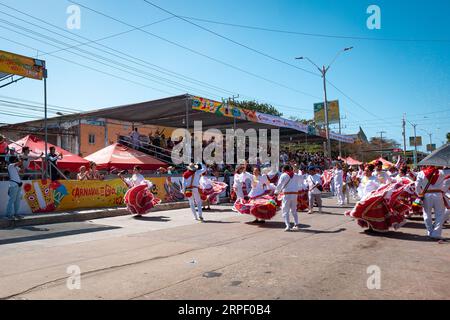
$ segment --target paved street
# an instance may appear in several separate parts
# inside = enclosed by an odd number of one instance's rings
[[[16,299],[330,299],[450,299],[450,245],[431,242],[426,239],[423,223],[420,219],[412,220],[398,232],[391,232],[383,236],[365,234],[351,218],[343,216],[344,209],[333,207],[335,200],[325,199],[325,213],[311,215],[301,214],[302,229],[298,232],[284,233],[280,214],[275,220],[262,225],[250,225],[251,217],[236,214],[227,206],[214,207],[217,211],[204,213],[208,223],[203,224],[194,222],[188,209],[156,212],[138,220],[129,216],[101,219],[87,222],[57,224],[0,231],[0,298]],[[67,267],[76,265],[81,269],[81,289],[69,290],[67,286]],[[379,267],[381,289],[368,289],[367,281],[370,276],[367,272],[370,266]],[[450,231],[447,227],[443,236],[450,237]]]

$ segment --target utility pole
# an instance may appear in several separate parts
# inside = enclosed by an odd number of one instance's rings
[[[406,115],[404,112],[403,117],[402,126],[403,132],[402,130],[403,138],[403,146],[404,144],[403,152],[405,158],[406,156],[406,121],[405,119]]]
[[[377,133],[380,133],[380,147],[381,157],[383,157],[383,134],[387,132],[384,131],[381,131]]]
[[[233,95],[233,96],[228,98],[227,101],[228,99],[228,103],[229,107],[231,105],[235,105],[235,99],[238,99],[239,97],[239,93],[237,96]],[[233,114],[233,129],[236,130],[236,119]]]
[[[341,53],[351,50],[354,47],[348,47],[339,51],[331,62],[327,68],[325,65],[321,68],[315,63],[307,57],[301,57],[295,58],[300,60],[305,59],[307,60],[318,69],[323,80],[324,98],[324,115],[326,135],[326,141],[325,156],[332,157],[331,148],[331,144],[329,132],[328,101],[327,97],[326,80],[326,74],[333,63],[334,63]]]
[[[412,125],[414,129],[414,166],[416,169],[417,165],[417,139],[416,130],[417,124],[412,124]]]

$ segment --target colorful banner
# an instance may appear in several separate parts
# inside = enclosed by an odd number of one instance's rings
[[[107,208],[123,206],[123,198],[128,188],[120,179],[103,181],[57,181],[53,182],[46,180],[24,181],[22,188],[22,198],[19,211],[20,214],[38,214],[56,212],[60,212],[83,209]],[[148,179],[153,183],[152,193],[164,202],[170,202],[183,201],[184,197],[182,191],[182,177],[153,177]],[[8,196],[9,182],[3,180],[0,184],[0,216],[6,215]]]
[[[215,114],[219,116],[223,116],[233,118],[255,122],[257,122],[256,116],[256,112],[254,111],[242,109],[238,107],[230,105],[226,103],[222,103],[200,97],[192,97],[193,104],[192,105],[192,109],[206,112]]]
[[[265,124],[277,127],[293,129],[302,132],[323,137],[326,138],[325,132],[309,125],[295,121],[272,115],[266,114],[260,112],[247,110],[243,109],[200,97],[193,97],[192,99],[193,103],[192,108],[196,110],[215,114],[220,116],[224,116],[259,123]],[[348,143],[353,143],[354,139],[347,136],[331,132],[330,133],[330,139],[332,139]],[[339,122],[339,108],[338,101],[332,101],[328,104],[335,110],[337,107],[337,118]],[[335,117],[334,113],[332,116]]]
[[[333,101],[328,101],[328,120],[329,124],[338,123],[339,123],[340,120],[339,101],[337,100]],[[325,123],[324,101],[320,103],[318,103],[314,104],[314,120],[317,125],[324,125]]]
[[[45,65],[44,61],[23,56],[0,50],[0,71],[7,74],[16,75],[39,80],[42,80],[44,76]]]

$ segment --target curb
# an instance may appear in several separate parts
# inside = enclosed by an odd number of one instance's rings
[[[50,214],[36,215],[32,216],[32,215],[25,216],[23,220],[17,220],[11,221],[4,219],[0,219],[0,229],[4,229],[28,226],[62,223],[73,222],[78,222],[111,217],[130,215],[130,213],[124,207],[115,208],[93,209]],[[161,204],[152,209],[152,212],[181,209],[188,208],[190,203],[186,202],[176,202],[174,203],[169,203]]]

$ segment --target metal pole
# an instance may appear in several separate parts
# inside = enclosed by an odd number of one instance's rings
[[[49,174],[50,169],[48,165],[48,133],[47,114],[47,76],[45,73],[44,80],[44,122],[45,140],[45,168],[46,168],[45,172],[46,178],[50,175]],[[43,163],[44,165],[44,160]]]
[[[403,114],[402,129],[403,127],[403,146],[404,144],[403,152],[405,159],[406,157],[406,127],[405,114]]]
[[[413,124],[414,132],[414,166],[416,169],[417,165],[417,143],[416,128],[417,124]]]
[[[338,144],[339,151],[339,155],[340,159],[342,157],[341,142],[339,139]],[[341,136],[341,117],[339,117],[339,133]]]
[[[326,137],[327,143],[326,152],[326,156],[330,156],[328,157],[331,158],[331,145],[329,133],[329,128],[328,109],[327,93],[326,88],[326,73],[327,71],[324,65],[323,67],[322,72],[324,91],[324,111],[326,127]]]

